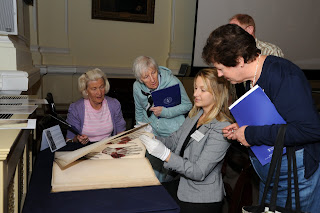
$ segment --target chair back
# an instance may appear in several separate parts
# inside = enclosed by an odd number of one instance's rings
[[[57,116],[57,114],[54,101],[52,93],[48,92],[50,93],[47,93],[47,95],[45,99],[48,101],[48,108],[47,113],[50,114]]]

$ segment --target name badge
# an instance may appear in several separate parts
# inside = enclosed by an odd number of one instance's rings
[[[197,130],[190,136],[198,142],[204,137],[204,134]]]

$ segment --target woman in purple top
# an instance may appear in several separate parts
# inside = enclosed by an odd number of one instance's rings
[[[79,142],[82,144],[87,144],[90,137],[94,138],[98,137],[103,138],[104,136],[115,135],[126,130],[126,123],[123,117],[120,103],[118,100],[105,95],[109,91],[110,87],[107,77],[100,69],[96,68],[81,75],[78,80],[78,87],[83,97],[79,100],[71,104],[68,111],[67,122],[76,130],[81,134],[77,135],[70,131],[68,131],[66,137],[67,141],[75,142]],[[89,135],[91,130],[93,135]],[[96,124],[94,127],[89,125],[93,125]]]

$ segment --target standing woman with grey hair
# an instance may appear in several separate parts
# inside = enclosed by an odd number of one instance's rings
[[[185,119],[185,115],[191,110],[192,104],[180,80],[172,74],[171,70],[162,66],[158,66],[156,62],[153,58],[146,56],[138,56],[133,63],[133,72],[136,78],[133,87],[133,93],[135,104],[135,118],[136,122],[148,123],[151,125],[153,133],[157,136],[167,136],[179,129]],[[154,107],[152,101],[151,92],[157,90],[166,88],[178,84],[179,84],[181,93],[181,103],[173,107],[167,108],[160,106]],[[156,158],[147,154],[147,155],[160,182],[164,179],[165,172],[162,168],[163,162]]]
[[[100,69],[96,68],[97,69],[90,70],[80,76],[78,80],[78,87],[83,97],[79,100],[71,104],[68,111],[67,122],[75,128],[81,135],[76,135],[70,131],[67,132],[67,141],[75,142],[79,142],[84,145],[90,141],[92,142],[99,141],[103,139],[119,133],[125,131],[126,127],[126,123],[122,115],[121,106],[119,101],[106,95],[109,91],[110,87],[107,77]]]

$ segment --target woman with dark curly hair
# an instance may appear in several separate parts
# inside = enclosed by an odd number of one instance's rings
[[[301,210],[307,212],[318,212],[320,207],[320,202],[317,200],[320,195],[320,171],[319,167],[320,157],[320,119],[312,98],[310,85],[301,69],[290,61],[279,57],[261,55],[260,50],[256,48],[255,38],[238,26],[233,24],[227,24],[218,28],[211,33],[203,50],[202,56],[207,64],[211,64],[217,68],[219,75],[224,77],[233,84],[239,83],[247,81],[251,81],[250,88],[257,84],[263,89],[287,124],[287,128],[284,145],[287,146],[294,146],[296,150],[296,156],[298,171],[298,176]],[[246,147],[264,145],[273,146],[279,129],[280,125],[251,126],[244,126],[240,127],[235,123],[228,126],[223,130],[224,136],[229,139],[236,140]],[[282,159],[280,180],[278,194],[277,205],[284,207],[287,195],[287,158],[284,154]],[[256,171],[260,178],[260,195],[262,195],[269,167],[270,164],[262,165],[250,150],[250,159]],[[270,200],[271,190],[266,198],[268,203]],[[291,196],[295,198],[294,191]]]

